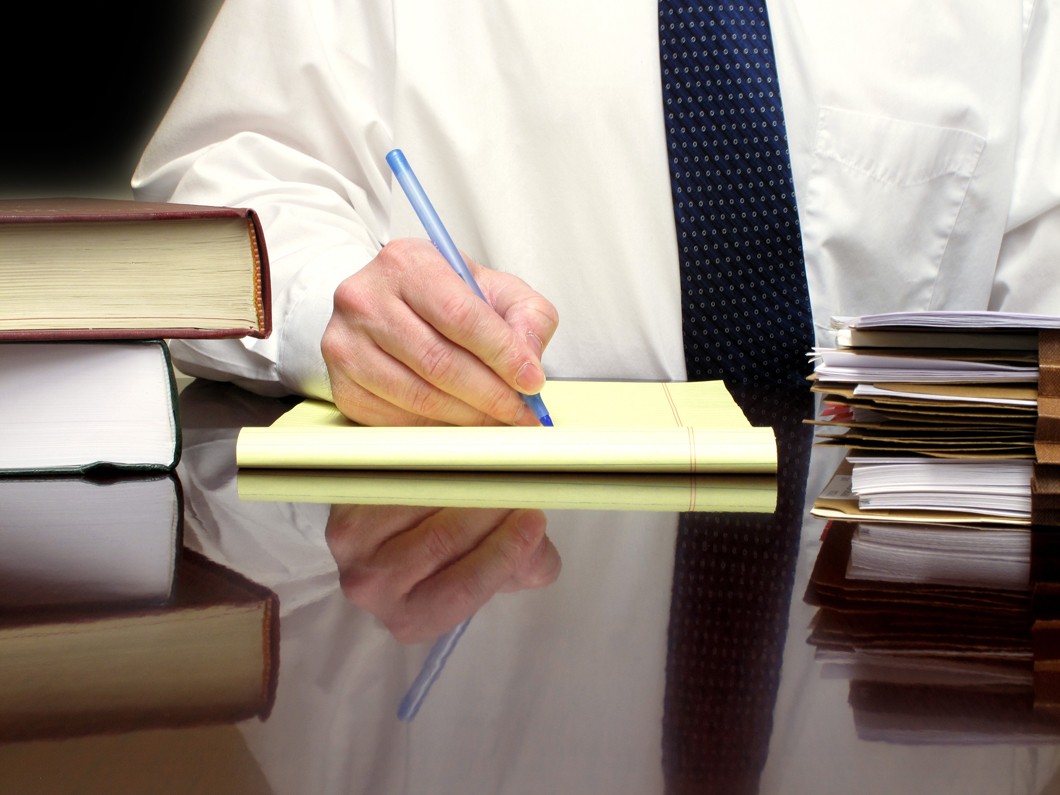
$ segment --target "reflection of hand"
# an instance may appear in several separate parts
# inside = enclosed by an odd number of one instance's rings
[[[435,638],[475,612],[497,592],[543,587],[555,581],[560,571],[560,555],[546,534],[547,519],[539,510],[448,509],[384,506],[334,505],[331,510],[326,529],[327,542],[339,568],[341,585],[348,599],[377,616],[400,642],[413,643]]]
[[[544,385],[541,355],[556,329],[557,315],[552,304],[517,277],[483,267],[465,257],[490,307],[464,284],[430,242],[423,240],[403,239],[390,242],[373,261],[341,284],[335,294],[334,312],[320,343],[337,407],[352,420],[373,425],[457,424],[462,425],[500,424],[538,425],[538,420],[520,398],[518,392],[535,393]]]

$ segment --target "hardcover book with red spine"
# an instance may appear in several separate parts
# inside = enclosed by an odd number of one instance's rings
[[[267,337],[271,330],[271,300],[267,251],[258,214],[251,208],[144,202],[127,199],[90,198],[0,199],[0,341],[88,339]]]

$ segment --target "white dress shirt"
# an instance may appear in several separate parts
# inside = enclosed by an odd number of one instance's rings
[[[269,340],[174,342],[176,362],[192,374],[228,379],[261,391],[331,395],[318,346],[337,284],[371,259],[392,237],[425,235],[383,160],[390,148],[402,147],[458,245],[483,264],[517,274],[556,304],[561,324],[543,359],[549,376],[684,379],[678,269],[661,104],[655,1],[418,0],[227,0],[178,96],[138,167],[132,183],[139,198],[252,206],[263,216],[272,266],[275,331]],[[770,8],[815,325],[824,343],[830,317],[894,309],[983,308],[1060,314],[1060,97],[1050,84],[1060,71],[1060,1],[998,0],[989,3],[823,0],[775,0]]]

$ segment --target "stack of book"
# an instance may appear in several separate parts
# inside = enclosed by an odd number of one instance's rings
[[[0,473],[79,472],[101,467],[129,470],[171,470],[180,456],[175,379],[165,338],[267,336],[271,322],[267,255],[257,215],[249,209],[147,203],[116,199],[0,200]]]
[[[182,453],[176,379],[166,342],[169,338],[267,336],[271,321],[267,255],[258,218],[252,210],[101,199],[0,200],[0,517],[0,741],[229,720],[269,713],[274,693],[278,622],[275,595],[183,547],[181,489],[174,470]]]
[[[988,730],[968,727],[986,693],[995,712],[1003,694],[1011,721],[1004,733],[1057,736],[1042,716],[1057,711],[1058,691],[1052,580],[1058,580],[1039,551],[1050,541],[1056,522],[1060,374],[1060,317],[982,312],[919,312],[869,316],[836,321],[837,347],[816,349],[813,389],[822,395],[816,442],[847,449],[843,463],[811,507],[814,514],[830,520],[805,599],[819,608],[810,641],[832,669],[841,669],[852,679],[851,698],[860,725],[882,727],[896,716],[881,714],[882,705],[923,705],[918,688],[948,688],[949,706],[961,713],[947,725],[980,734]],[[925,711],[911,710],[924,725]]]

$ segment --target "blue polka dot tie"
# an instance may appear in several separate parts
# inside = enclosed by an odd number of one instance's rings
[[[746,385],[801,382],[811,369],[806,355],[814,342],[799,227],[765,0],[706,3],[660,0],[659,13],[664,112],[682,279],[685,355],[689,380],[719,379]]]

